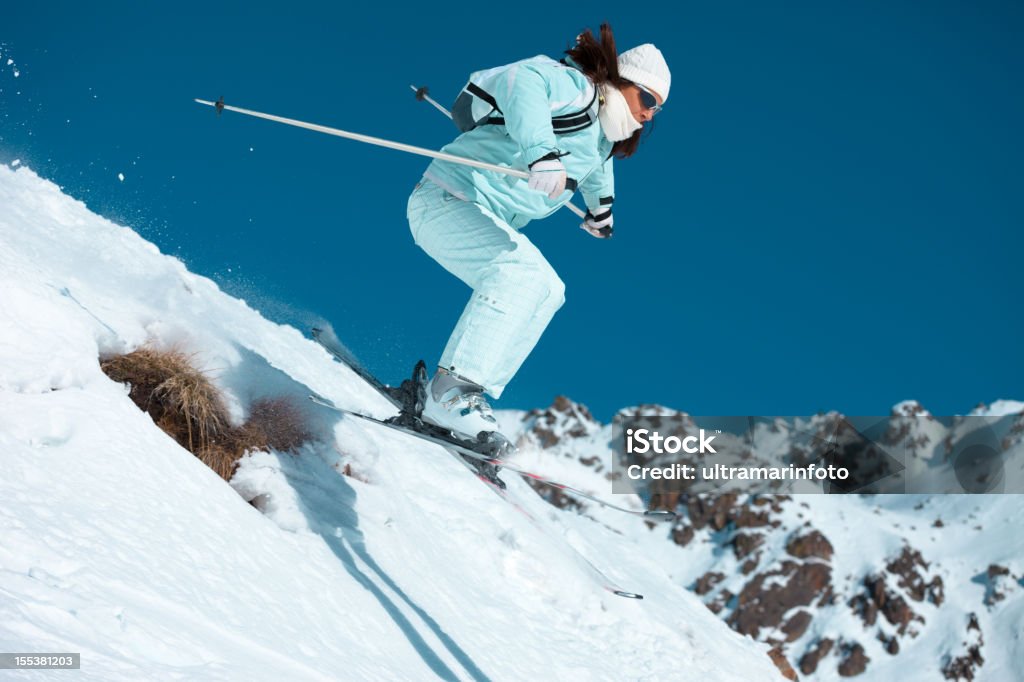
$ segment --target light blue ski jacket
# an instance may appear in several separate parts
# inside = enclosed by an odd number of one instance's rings
[[[464,133],[442,148],[444,152],[529,172],[529,164],[552,152],[568,153],[560,159],[566,168],[568,177],[577,181],[587,207],[595,214],[614,199],[613,161],[610,157],[612,146],[596,117],[594,86],[582,72],[545,56],[538,56],[493,69],[474,73],[470,82],[483,83],[495,102],[505,125],[484,124]],[[525,179],[435,159],[423,175],[460,199],[472,201],[487,207],[514,228],[520,229],[531,220],[547,217],[572,198],[569,189],[553,201],[540,191],[530,190]],[[551,117],[581,111],[594,102],[594,122],[578,132],[555,134]]]

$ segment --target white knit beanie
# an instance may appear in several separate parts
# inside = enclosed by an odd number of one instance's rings
[[[618,70],[621,77],[639,84],[661,96],[663,101],[667,101],[671,82],[671,74],[667,64],[660,50],[652,44],[648,43],[633,48],[618,55]]]

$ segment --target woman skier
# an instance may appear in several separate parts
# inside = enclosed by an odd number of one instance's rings
[[[416,245],[474,290],[441,356],[436,374],[428,384],[422,419],[473,440],[481,432],[493,432],[498,427],[484,394],[498,399],[564,301],[564,284],[537,248],[519,230],[531,220],[547,217],[569,201],[578,186],[588,209],[582,228],[598,239],[612,236],[613,157],[627,158],[636,151],[643,125],[660,110],[668,96],[672,76],[659,49],[648,43],[617,55],[610,25],[602,24],[600,42],[586,29],[560,63],[543,55],[473,74],[452,108],[453,119],[464,132],[441,151],[530,172],[527,180],[440,160],[433,161],[409,198],[407,215]]]

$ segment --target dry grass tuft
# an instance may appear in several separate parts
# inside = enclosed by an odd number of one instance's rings
[[[130,396],[135,404],[150,414],[159,426],[192,452],[209,447],[211,439],[223,433],[228,426],[227,412],[219,392],[206,375],[194,367],[190,356],[177,349],[162,351],[150,348],[142,348],[126,355],[111,357],[100,364],[103,371],[114,380],[131,384]]]
[[[150,414],[156,424],[173,438],[226,480],[230,480],[239,460],[247,450],[272,448],[284,451],[294,450],[312,437],[299,409],[293,402],[283,398],[264,399],[254,402],[249,420],[239,428],[231,426],[223,399],[207,375],[193,366],[193,358],[177,349],[165,350],[142,348],[128,354],[107,358],[101,362],[101,368],[112,380],[130,384],[130,397],[140,409]]]
[[[245,449],[263,449],[268,447],[281,451],[293,451],[313,438],[301,411],[294,401],[287,398],[264,398],[254,402],[250,409],[250,416],[244,428],[249,432],[253,446]]]

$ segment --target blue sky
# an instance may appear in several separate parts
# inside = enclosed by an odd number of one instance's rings
[[[1024,397],[1019,266],[1024,252],[1023,11],[1019,3],[877,2],[689,3],[663,7],[606,2],[496,5],[248,3],[16,3],[4,9],[0,26],[0,161],[20,160],[102,215],[131,227],[276,320],[304,326],[326,319],[367,366],[387,381],[398,382],[419,357],[435,362],[470,292],[414,246],[405,219],[405,200],[427,162],[403,154],[201,107],[191,99],[224,97],[228,103],[434,148],[453,138],[451,123],[410,95],[409,83],[428,84],[439,101],[449,104],[471,71],[542,53],[557,56],[582,28],[612,22],[621,49],[646,41],[659,45],[674,71],[671,97],[637,156],[617,166],[616,237],[608,243],[585,236],[567,211],[525,228],[567,284],[567,302],[497,406],[544,407],[560,392],[586,404],[603,420],[626,404],[659,403],[698,414],[803,414],[832,408],[850,414],[885,414],[896,401],[915,397],[936,414],[964,412],[980,401]]]

